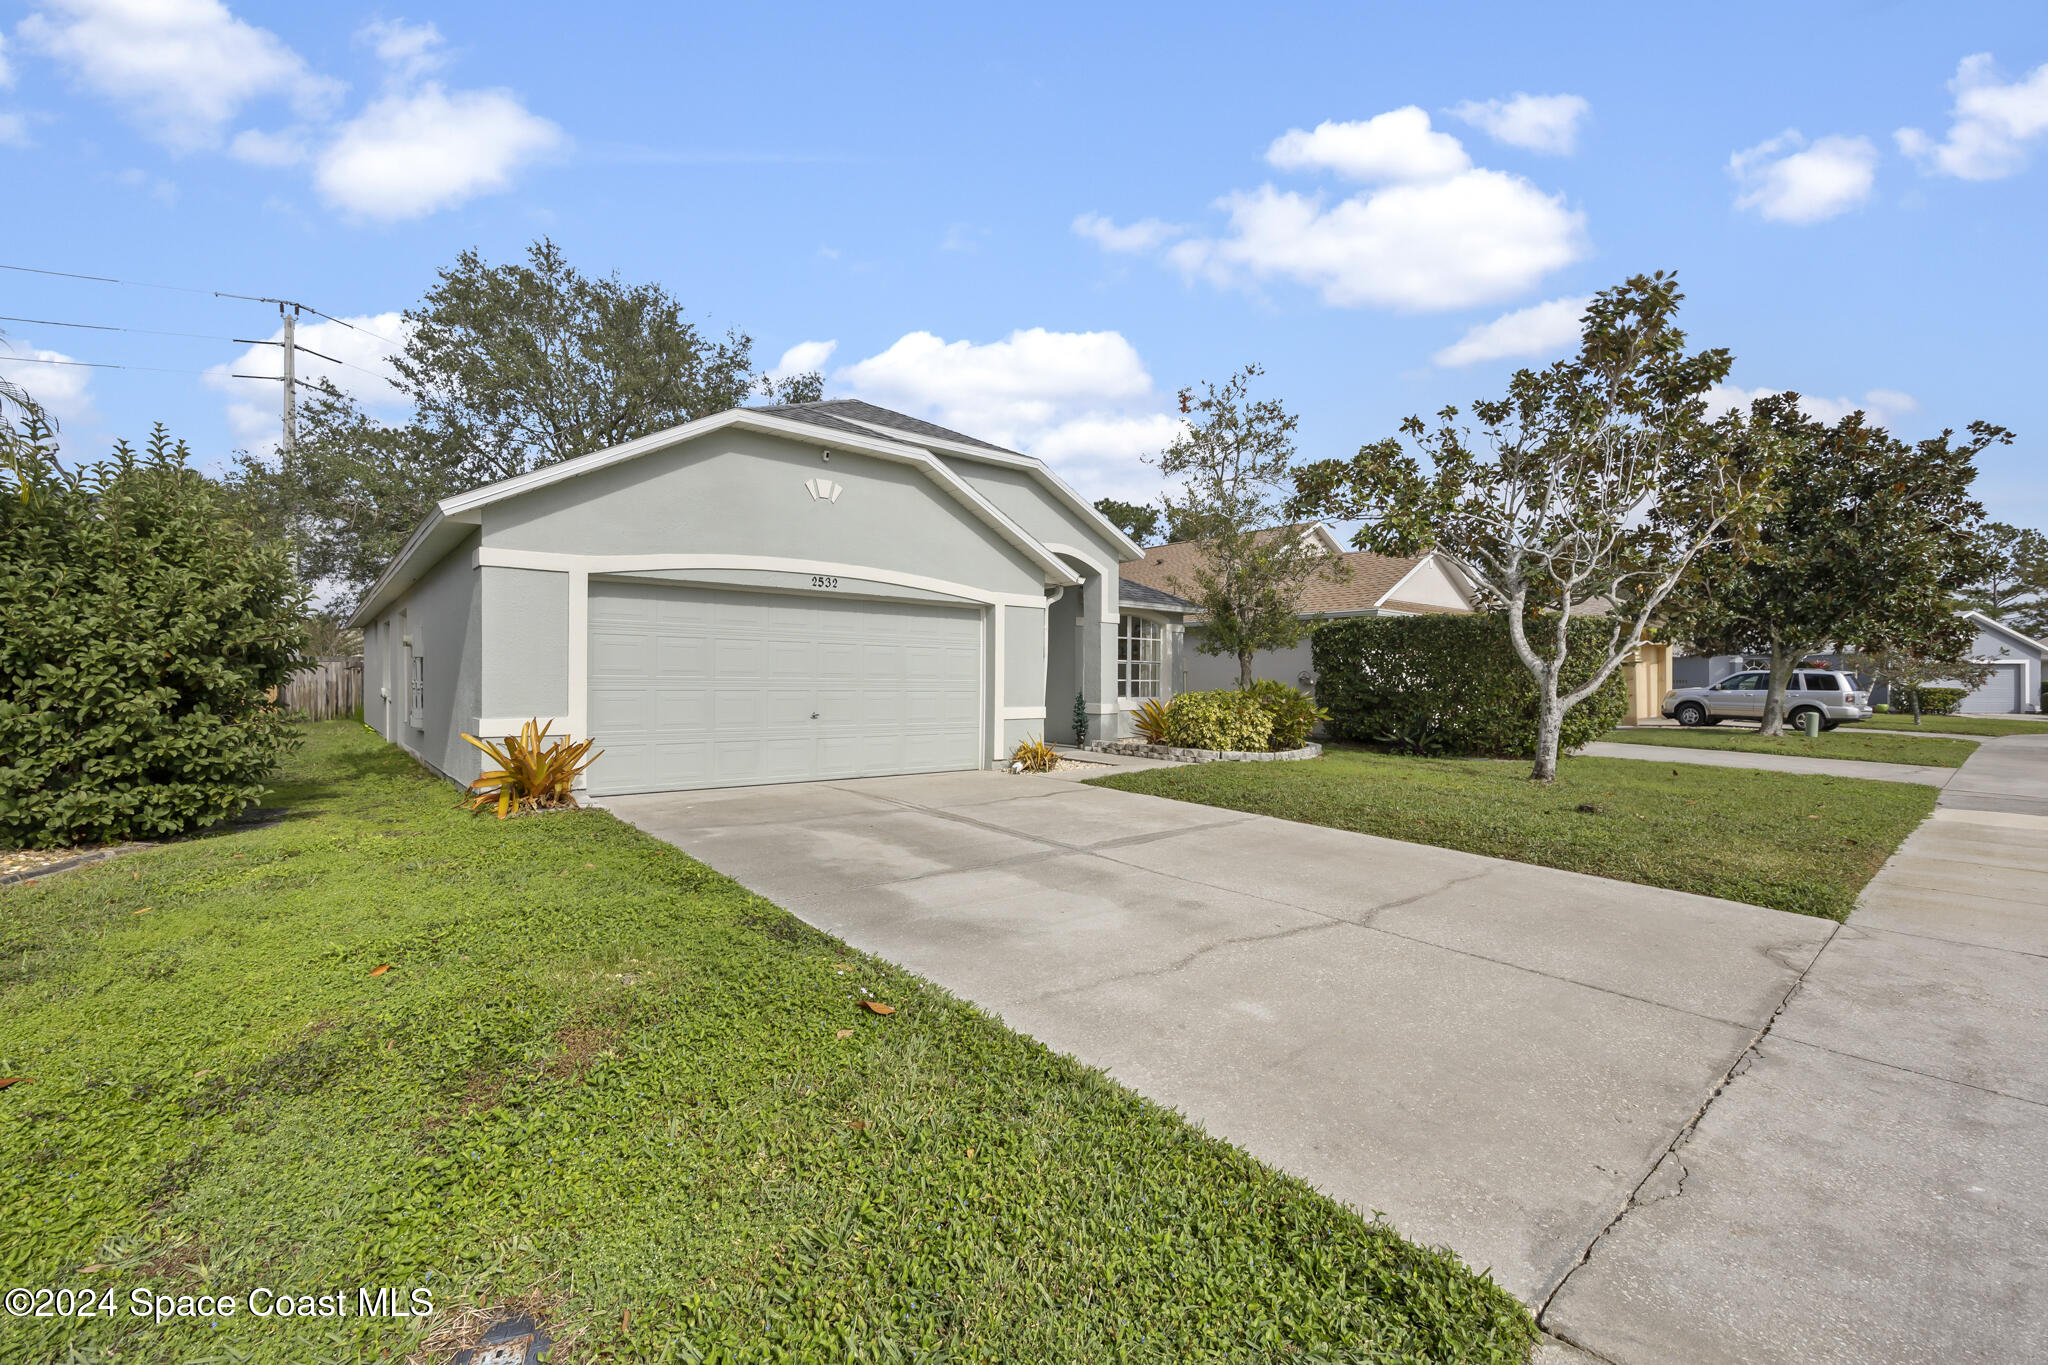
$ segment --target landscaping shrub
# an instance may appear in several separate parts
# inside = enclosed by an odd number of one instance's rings
[[[1536,684],[1513,651],[1504,615],[1442,615],[1360,618],[1324,624],[1311,638],[1319,699],[1331,714],[1330,731],[1340,738],[1421,753],[1526,756],[1534,753],[1537,724]],[[1619,669],[1595,695],[1565,714],[1560,746],[1575,749],[1612,729],[1627,708],[1626,682]],[[1572,620],[1561,691],[1569,691],[1588,679],[1603,656],[1610,625],[1596,619]]]
[[[1242,690],[1254,698],[1266,709],[1273,722],[1268,743],[1274,751],[1299,749],[1308,743],[1316,723],[1330,719],[1328,713],[1318,708],[1312,698],[1297,689],[1277,680],[1259,678]]]
[[[1924,715],[1944,716],[1954,714],[1967,694],[1963,688],[1924,686],[1919,688],[1901,687],[1893,689],[1891,706],[1898,711],[1911,714],[1914,710],[1914,695],[1917,690],[1919,702],[1918,711]]]
[[[305,641],[305,594],[281,544],[261,544],[234,520],[219,487],[185,465],[186,451],[157,429],[141,456],[121,442],[111,458],[73,472],[60,466],[46,430],[33,423],[25,436],[0,427],[6,458],[0,465],[0,846],[46,846],[162,838],[228,819],[260,796],[262,780],[297,741],[295,728],[264,694],[286,680]]]
[[[1178,694],[1168,705],[1167,743],[1180,747],[1215,750],[1250,751],[1266,750],[1273,727],[1272,715],[1254,695],[1232,689]]]

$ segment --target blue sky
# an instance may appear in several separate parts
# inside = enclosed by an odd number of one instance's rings
[[[462,247],[507,260],[547,233],[585,270],[662,281],[705,323],[749,330],[764,368],[791,349],[825,368],[830,393],[856,393],[1044,454],[1090,495],[1156,492],[1140,454],[1164,438],[1176,388],[1257,360],[1300,421],[1304,456],[1346,454],[1411,413],[1496,392],[1510,369],[1565,350],[1576,299],[1639,270],[1678,269],[1693,342],[1732,348],[1738,389],[1799,389],[1824,413],[1864,405],[1909,438],[1984,416],[2021,436],[1986,459],[1978,489],[1995,517],[2048,525],[2042,320],[2048,313],[2048,10],[2040,5],[1880,5],[1257,7],[856,7],[220,5],[209,0],[51,0],[9,7],[0,48],[0,176],[9,204],[0,263],[303,300],[366,329],[309,328],[307,342],[353,363],[336,377],[374,398],[381,340]],[[224,376],[274,361],[231,340],[274,335],[274,309],[197,294],[0,271],[0,315],[13,353],[179,370],[89,370],[0,358],[0,370],[48,398],[81,455],[163,419],[204,464],[275,435],[276,385]],[[79,322],[202,334],[189,338],[59,328]]]

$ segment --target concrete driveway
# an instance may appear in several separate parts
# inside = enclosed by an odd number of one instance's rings
[[[961,773],[611,799],[602,804],[855,946],[902,964],[1362,1210],[1381,1211],[1409,1238],[1449,1246],[1531,1305],[1543,1304],[1612,1223],[1775,1014],[1836,925],[1708,898],[1038,777]]]

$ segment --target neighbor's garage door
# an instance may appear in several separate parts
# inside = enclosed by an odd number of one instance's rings
[[[590,729],[603,753],[589,775],[593,794],[674,790],[961,769],[979,767],[981,618],[978,610],[767,593],[592,582],[590,606]]]
[[[2016,662],[1996,665],[1990,677],[1980,686],[1965,696],[1958,708],[1960,712],[1971,714],[2004,714],[2024,711],[2024,667]]]

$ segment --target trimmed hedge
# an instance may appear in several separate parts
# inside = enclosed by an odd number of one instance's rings
[[[1270,715],[1272,724],[1268,744],[1275,752],[1299,749],[1308,744],[1316,724],[1328,718],[1310,696],[1285,683],[1270,679],[1255,679],[1243,692],[1255,697]]]
[[[1424,753],[1525,757],[1534,754],[1537,724],[1536,684],[1513,651],[1505,615],[1490,614],[1360,618],[1326,624],[1311,637],[1319,703],[1330,712],[1329,730],[1339,738]],[[1626,681],[1618,669],[1593,697],[1564,713],[1560,748],[1572,750],[1613,729],[1627,709]],[[1573,620],[1560,691],[1568,691],[1586,681],[1604,656],[1609,626],[1598,620]]]
[[[41,847],[172,837],[230,818],[259,798],[264,778],[299,740],[295,728],[264,694],[287,679],[305,642],[305,598],[282,545],[261,543],[235,521],[219,487],[185,464],[184,446],[172,446],[159,429],[143,456],[120,444],[112,457],[73,473],[61,468],[41,431],[22,438],[0,429],[12,448],[0,475],[0,847]]]
[[[1924,715],[1942,716],[1954,714],[1968,693],[1962,688],[1926,686],[1917,689],[1919,697],[1919,712]],[[1894,689],[1890,704],[1895,711],[1910,713],[1914,710],[1913,697],[1916,689],[1909,687]]]

